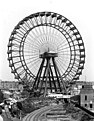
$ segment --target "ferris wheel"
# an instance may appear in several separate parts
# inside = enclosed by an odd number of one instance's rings
[[[81,36],[79,32],[72,22],[63,16],[59,14],[51,12],[37,12],[39,13],[32,14],[19,22],[11,34],[8,45],[8,52],[9,67],[11,67],[11,72],[15,75],[15,79],[17,79],[21,82],[26,76],[28,81],[34,81],[34,86],[38,86],[41,85],[39,80],[44,80],[48,78],[51,82],[50,83],[50,88],[52,82],[55,87],[55,84],[53,80],[54,79],[59,80],[59,78],[62,78],[60,82],[64,81],[65,82],[72,82],[78,80],[80,75],[82,74],[82,70],[84,69],[85,57],[85,49],[83,41]],[[55,82],[58,83],[59,83],[59,82]]]

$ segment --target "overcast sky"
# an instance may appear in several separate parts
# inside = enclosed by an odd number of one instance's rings
[[[84,68],[82,76],[81,75],[80,80],[85,80],[85,75],[87,81],[94,81],[94,40],[94,0],[14,0],[3,0],[1,1],[0,2],[0,79],[2,79],[4,81],[12,81],[14,80],[14,76],[11,72],[7,58],[7,46],[9,39],[11,33],[14,28],[20,20],[33,13],[45,11],[49,11],[58,13],[64,16],[74,23],[75,26],[77,27],[81,34],[85,45],[86,55],[86,57],[85,68]]]

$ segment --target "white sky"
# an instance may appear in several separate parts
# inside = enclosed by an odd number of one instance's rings
[[[1,0],[0,3],[0,79],[4,80],[2,81],[8,80],[6,81],[14,80],[14,76],[11,72],[7,58],[7,46],[9,39],[11,33],[14,28],[20,20],[33,13],[45,11],[49,11],[58,13],[64,16],[74,23],[75,26],[77,27],[81,34],[85,45],[86,53],[86,61],[82,76],[81,75],[80,80],[85,80],[85,74],[86,76],[86,80],[89,81],[94,81],[94,40],[94,0],[14,0]]]

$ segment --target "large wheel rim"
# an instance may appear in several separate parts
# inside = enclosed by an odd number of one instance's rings
[[[85,58],[85,50],[83,41],[81,36],[79,32],[75,26],[73,25],[71,21],[70,21],[66,18],[56,13],[50,12],[39,12],[41,13],[36,13],[29,16],[24,19],[18,23],[18,24],[14,29],[10,37],[8,47],[8,54],[9,66],[11,67],[12,71],[12,73],[14,73],[16,79],[18,79],[20,81],[24,79],[27,73],[27,78],[28,80],[32,80],[36,77],[39,67],[41,63],[41,58],[39,58],[40,53],[43,53],[48,51],[52,51],[57,53],[58,55],[59,56],[55,58],[56,62],[61,74],[64,81],[71,81],[79,79],[79,77],[82,73],[82,69],[84,68]]]

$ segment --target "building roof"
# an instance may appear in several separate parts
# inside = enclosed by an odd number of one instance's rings
[[[80,90],[80,94],[92,94],[93,93],[94,95],[94,88],[93,90],[92,85],[83,85],[82,89]]]

